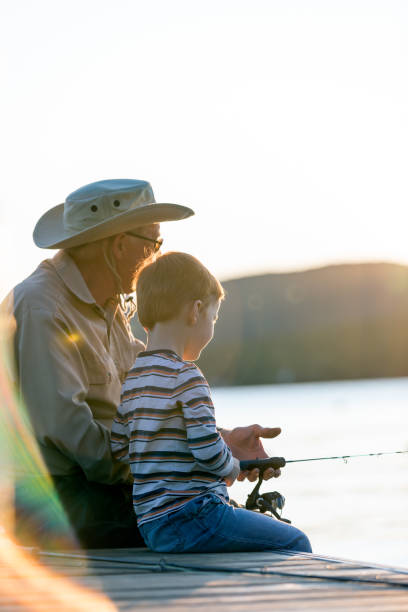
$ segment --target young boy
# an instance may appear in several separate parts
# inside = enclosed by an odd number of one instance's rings
[[[133,500],[139,528],[146,543],[152,550],[162,552],[197,552],[252,551],[283,548],[311,552],[309,539],[297,528],[264,515],[229,505],[227,488],[239,474],[239,461],[234,458],[217,430],[208,383],[194,362],[212,338],[219,308],[224,292],[221,285],[198,260],[188,254],[173,252],[161,256],[142,270],[137,281],[137,297],[139,320],[148,333],[147,350],[139,355],[123,386],[121,401],[112,429],[111,445],[114,458],[130,463],[133,476]]]

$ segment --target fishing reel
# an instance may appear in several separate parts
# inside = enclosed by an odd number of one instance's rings
[[[283,495],[276,491],[260,494],[259,490],[263,481],[263,474],[266,469],[270,467],[277,469],[284,466],[286,462],[284,458],[274,457],[275,458],[245,461],[240,462],[241,471],[250,470],[256,468],[260,469],[258,481],[253,490],[248,496],[245,506],[246,509],[259,512],[264,514],[268,512],[280,521],[290,524],[291,521],[282,517],[282,511],[285,504],[285,499]]]

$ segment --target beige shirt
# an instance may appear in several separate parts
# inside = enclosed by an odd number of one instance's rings
[[[46,260],[13,291],[14,311],[17,327],[14,343],[18,384],[29,413],[37,440],[50,473],[54,475],[67,475],[82,470],[89,480],[110,483],[128,480],[129,466],[113,461],[110,449],[110,427],[120,400],[121,385],[139,350],[120,305],[112,302],[105,310],[97,305],[73,259],[61,250],[53,259]]]

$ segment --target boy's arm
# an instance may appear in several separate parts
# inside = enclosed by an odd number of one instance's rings
[[[196,366],[190,364],[179,373],[177,388],[182,391],[176,397],[178,404],[182,410],[185,422],[187,439],[190,450],[196,461],[204,470],[217,475],[222,478],[234,481],[239,472],[239,466],[237,472],[237,462],[232,455],[231,451],[222,438],[217,429],[215,419],[214,410],[207,381]]]

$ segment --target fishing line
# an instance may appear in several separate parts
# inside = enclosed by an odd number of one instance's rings
[[[386,455],[399,454],[403,454],[408,453],[408,450],[401,451],[391,451],[368,453],[354,454],[348,455],[332,456],[302,459],[286,460],[286,463],[306,462],[311,461],[333,460],[340,459],[346,460],[350,458],[363,457],[369,457]]]
[[[285,497],[276,491],[261,494],[260,489],[265,471],[270,468],[277,470],[284,467],[290,463],[332,460],[342,459],[346,464],[349,459],[357,457],[369,457],[385,455],[402,454],[408,453],[408,450],[401,450],[397,451],[389,451],[332,456],[308,458],[287,460],[283,457],[270,457],[262,459],[256,459],[240,461],[240,468],[241,472],[247,472],[258,468],[258,481],[251,493],[248,496],[245,506],[246,509],[251,510],[258,511],[263,514],[268,512],[280,521],[291,524],[290,520],[282,516],[282,511],[285,504]]]
[[[268,468],[272,468],[277,469],[283,467],[288,463],[309,462],[313,461],[336,460],[341,459],[347,462],[348,459],[359,457],[369,457],[385,455],[402,454],[408,453],[408,450],[401,450],[397,451],[390,451],[366,453],[332,456],[309,458],[286,460],[284,457],[270,457],[263,459],[256,459],[240,461],[240,465],[241,471],[245,471],[255,469],[257,468],[263,471]]]

